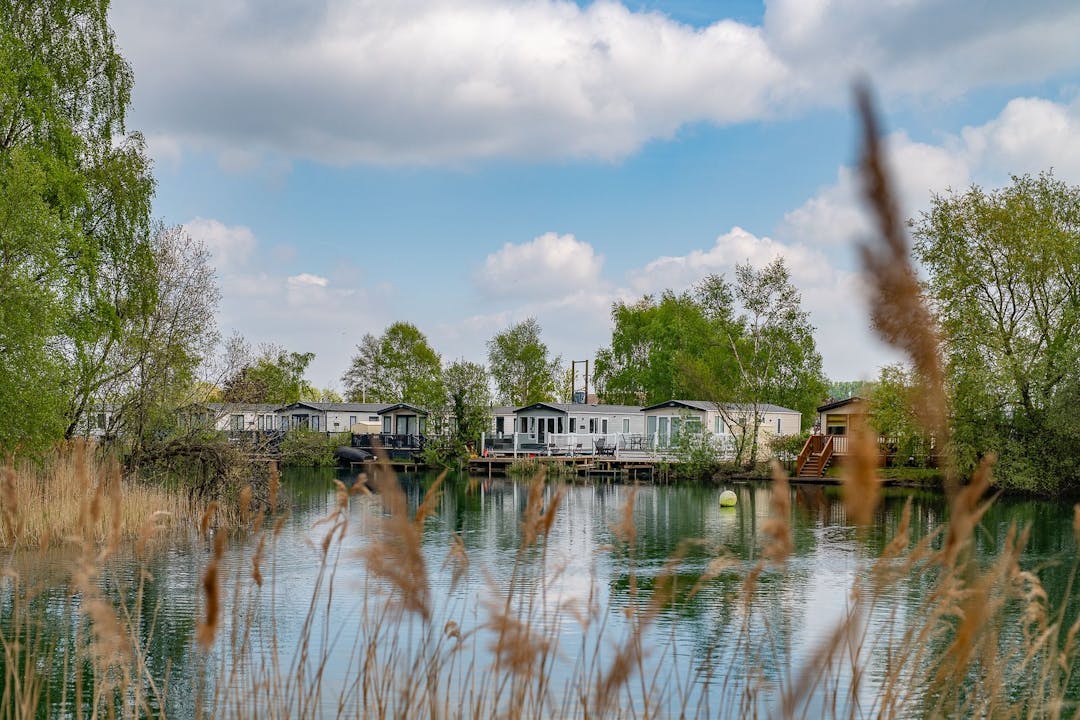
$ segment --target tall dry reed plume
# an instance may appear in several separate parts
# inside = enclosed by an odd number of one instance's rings
[[[437,501],[445,474],[444,472],[429,489],[415,515],[410,514],[406,497],[392,472],[387,467],[378,474],[374,483],[388,515],[383,519],[380,539],[363,550],[362,556],[368,569],[374,576],[386,580],[395,591],[395,597],[403,609],[416,614],[426,621],[431,617],[431,598],[426,563],[421,546],[423,523]]]
[[[212,646],[221,622],[222,592],[219,576],[219,566],[224,552],[226,541],[226,533],[218,532],[214,536],[212,556],[205,569],[201,581],[203,593],[204,607],[204,618],[198,623],[196,631],[197,641],[204,651],[208,651]]]
[[[920,387],[916,396],[918,416],[940,445],[948,446],[949,433],[944,368],[940,354],[940,339],[935,318],[926,302],[910,257],[910,244],[903,216],[900,212],[881,141],[881,131],[868,86],[861,85],[856,88],[856,101],[861,123],[863,144],[860,171],[864,199],[876,223],[877,233],[860,244],[859,249],[870,295],[870,312],[873,325],[884,341],[907,354],[914,366]]]

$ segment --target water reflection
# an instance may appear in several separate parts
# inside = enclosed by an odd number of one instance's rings
[[[632,511],[638,539],[632,550],[620,544],[613,529],[634,490],[624,485],[567,487],[548,541],[544,569],[519,571],[517,583],[544,589],[541,616],[547,621],[568,608],[587,614],[591,602],[603,612],[601,652],[627,633],[626,606],[645,604],[668,559],[678,553],[685,557],[674,573],[676,601],[663,610],[649,639],[648,672],[675,679],[689,715],[739,714],[730,703],[747,685],[774,686],[802,667],[847,613],[850,589],[861,582],[867,561],[878,556],[897,530],[906,503],[911,502],[911,536],[917,540],[938,528],[946,511],[940,495],[906,490],[887,490],[871,527],[849,527],[836,487],[798,486],[791,489],[794,554],[785,572],[764,571],[746,602],[744,578],[760,557],[763,521],[769,516],[769,487],[751,484],[736,484],[737,506],[720,508],[717,489],[693,487],[640,487]],[[151,705],[177,717],[195,717],[197,703],[212,692],[223,650],[204,657],[191,641],[200,606],[200,577],[208,557],[209,544],[201,538],[182,538],[145,560],[145,569],[132,555],[113,559],[103,575],[103,590],[132,615],[150,672],[167,690]],[[423,525],[423,543],[438,617],[452,617],[467,631],[482,621],[478,603],[506,591],[514,571],[528,486],[517,481],[448,478],[435,515]],[[250,580],[254,537],[232,537],[222,562],[226,577],[239,578],[226,617],[241,608],[251,630],[249,642],[255,653],[273,643],[288,649],[301,638],[316,584],[322,540],[329,527],[317,522],[335,508],[334,479],[351,484],[356,478],[332,471],[292,470],[283,474],[289,514],[265,563],[266,585],[260,592]],[[354,495],[349,512],[349,529],[338,555],[333,606],[320,618],[315,651],[325,648],[330,658],[325,680],[328,715],[333,713],[339,689],[349,683],[351,642],[375,592],[386,589],[371,583],[355,553],[369,543],[383,510],[377,497]],[[72,553],[14,555],[9,564],[22,578],[34,577],[41,588],[31,599],[30,614],[46,619],[48,670],[41,716],[71,714],[76,678],[64,658],[87,628],[77,614],[79,599],[68,592]],[[1000,550],[1012,522],[1033,528],[1024,564],[1039,568],[1051,598],[1063,597],[1075,551],[1071,509],[1054,503],[1005,498],[990,508],[976,537],[976,553],[985,558]],[[865,619],[868,629],[895,632],[923,601],[934,577],[925,572],[899,581]],[[460,537],[471,561],[465,582],[455,587],[446,560],[454,535]],[[596,631],[569,620],[553,628],[567,648],[578,647]],[[416,508],[433,477],[401,477],[410,506]],[[0,608],[9,636],[17,596],[10,581],[0,593]],[[698,588],[698,580],[713,558],[730,557],[734,565]],[[573,686],[574,658],[553,672],[554,687]],[[874,657],[866,688],[887,671],[882,658]],[[79,662],[80,683],[88,688],[92,666]],[[760,641],[751,652],[744,646],[747,636]],[[142,595],[130,590],[142,581]],[[701,541],[686,548],[687,538]]]

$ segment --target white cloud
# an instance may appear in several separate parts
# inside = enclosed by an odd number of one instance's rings
[[[245,226],[229,226],[217,220],[197,217],[183,224],[184,228],[193,239],[201,241],[211,254],[218,273],[222,274],[246,265],[256,245],[255,237],[251,229]]]
[[[840,167],[836,183],[823,189],[798,208],[786,213],[778,231],[779,237],[815,246],[848,246],[871,230],[869,218],[863,210],[856,171],[849,167]],[[949,189],[965,187],[970,181],[969,161],[965,154],[956,152],[954,148],[937,146],[912,141],[904,132],[892,134],[885,142],[886,154],[899,198],[901,212],[908,218],[927,206],[932,195]]]
[[[604,258],[597,254],[589,243],[577,240],[573,234],[559,235],[551,231],[521,244],[506,243],[498,252],[488,255],[475,277],[475,281],[481,293],[493,297],[515,297],[532,300],[537,298],[558,297],[568,292],[594,285],[598,282]]]
[[[147,3],[125,0],[113,4],[114,25],[138,76],[136,114],[142,124],[227,151],[230,167],[250,149],[311,158],[333,164],[455,161],[461,158],[582,156],[606,158],[624,157],[652,138],[672,136],[683,124],[698,121],[732,123],[769,114],[769,95],[788,72],[763,43],[760,29],[724,20],[700,31],[656,13],[633,12],[617,2],[600,1],[583,8],[564,0],[431,0],[388,3],[371,0],[332,0],[316,7],[298,1],[272,4],[193,0]]]
[[[901,0],[889,2],[866,2],[862,0],[767,0],[763,35],[771,51],[791,68],[799,68],[792,91],[801,103],[847,99],[847,84],[853,75],[866,74],[886,92],[933,97],[954,97],[978,87],[1037,81],[1080,67],[1080,46],[1074,41],[1080,24],[1080,5],[1068,0],[1031,0],[1023,3],[990,2],[977,5],[945,0]]]
[[[261,166],[256,157],[305,158],[327,163],[443,163],[490,157],[618,159],[695,121],[725,125],[847,102],[851,76],[865,71],[887,92],[923,97],[954,96],[982,86],[1041,81],[1080,67],[1080,4],[1049,0],[971,6],[934,0],[870,3],[859,0],[769,0],[761,28],[725,19],[697,29],[656,12],[632,11],[614,0],[599,0],[583,8],[568,0],[330,0],[315,4],[302,0],[262,3],[237,0],[115,0],[110,13],[119,39],[138,76],[133,120],[153,135],[169,139],[154,156],[176,158],[180,142],[220,152],[222,167],[242,172]]]
[[[1036,173],[1053,168],[1058,177],[1072,183],[1080,182],[1080,102],[1066,104],[1035,98],[1018,98],[1009,102],[1000,114],[982,125],[965,127],[958,135],[945,135],[937,146],[913,141],[902,131],[887,138],[886,148],[904,217],[915,217],[928,208],[933,194],[964,189],[972,183],[995,187],[1008,183],[1010,174]],[[869,231],[869,220],[863,211],[855,171],[848,167],[840,167],[836,183],[822,189],[798,208],[787,213],[777,232],[783,240],[817,246],[848,246]]]
[[[290,288],[300,290],[305,288],[316,287],[324,288],[328,286],[329,280],[323,277],[307,273],[300,273],[302,274],[288,277],[288,283]]]
[[[961,134],[963,151],[980,167],[980,175],[1002,176],[1008,173],[1035,173],[1052,167],[1059,176],[1080,183],[1080,100],[1067,105],[1039,98],[1017,98],[1010,101],[998,117],[981,126],[965,128]]]

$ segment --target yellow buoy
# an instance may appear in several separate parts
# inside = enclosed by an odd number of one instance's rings
[[[721,507],[735,507],[737,500],[737,496],[732,490],[724,490],[719,497],[719,503]]]

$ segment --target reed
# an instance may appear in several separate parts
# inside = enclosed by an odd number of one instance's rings
[[[948,486],[950,521],[924,537],[913,539],[910,501],[879,557],[864,559],[847,593],[842,616],[798,662],[779,627],[766,587],[773,575],[792,571],[792,493],[783,470],[774,466],[769,517],[761,525],[758,560],[743,559],[696,539],[685,540],[663,566],[647,572],[638,566],[637,489],[629,488],[605,552],[626,571],[627,595],[606,602],[595,571],[584,594],[565,601],[558,592],[567,567],[550,545],[567,495],[536,468],[528,487],[510,576],[497,577],[470,558],[463,536],[452,532],[442,565],[451,571],[450,598],[436,589],[424,527],[439,510],[443,476],[412,504],[387,466],[376,473],[374,496],[363,482],[336,486],[334,506],[313,528],[312,561],[316,567],[302,619],[279,617],[279,598],[296,589],[279,586],[274,560],[282,526],[276,469],[272,469],[267,515],[252,506],[252,492],[242,491],[236,508],[212,506],[186,518],[207,558],[201,581],[202,618],[188,640],[197,666],[195,717],[231,718],[412,717],[444,718],[865,717],[1063,717],[1077,714],[1073,688],[1080,618],[1067,616],[1065,599],[1051,603],[1037,573],[1021,563],[1028,531],[1012,526],[992,559],[977,561],[972,550],[979,523],[993,499],[986,499],[994,458],[988,456],[965,485],[954,477]],[[5,467],[0,475],[1,526],[9,543],[45,545],[51,537],[69,536],[75,552],[67,610],[78,619],[78,642],[58,648],[48,640],[47,619],[35,600],[43,591],[10,561],[0,580],[4,682],[0,720],[48,714],[131,717],[165,714],[169,681],[146,662],[147,629],[140,608],[145,573],[123,582],[110,575],[110,558],[129,541],[144,545],[155,529],[153,511],[180,512],[161,499],[127,497],[140,489],[124,483],[113,466],[94,464],[83,449],[44,476],[32,469]],[[884,338],[909,354],[925,383],[923,417],[932,432],[948,432],[937,336],[909,260],[867,93],[859,95],[866,138],[863,175],[881,237],[865,241],[863,255],[873,292],[873,317]],[[686,655],[659,620],[680,621],[682,608],[722,575],[737,582],[726,607],[736,628],[730,637],[693,648],[701,675],[684,678],[675,659]],[[862,529],[876,517],[880,485],[872,444],[864,433],[855,438],[855,460],[845,470],[843,494],[848,522]],[[63,522],[43,521],[31,510],[44,481],[76,497]],[[91,666],[90,680],[56,696],[41,668],[58,664],[80,679],[79,667]],[[894,591],[916,577],[926,586],[914,609],[902,616],[891,604]],[[326,670],[332,661],[346,666],[331,684]],[[241,557],[230,574],[223,558],[227,550]],[[1017,628],[1021,642],[1005,641],[1002,629]],[[235,525],[217,521],[220,513],[241,518]],[[1073,526],[1080,544],[1080,505]],[[1074,559],[1069,586],[1080,568]]]
[[[99,542],[104,542],[113,533],[126,542],[137,539],[144,530],[148,519],[154,518],[156,525],[170,523],[189,527],[204,509],[197,503],[193,503],[179,493],[123,476],[114,457],[99,457],[92,445],[77,440],[61,446],[41,463],[24,462],[16,464],[9,460],[0,470],[0,546],[15,548],[57,545],[88,532]],[[95,526],[85,528],[86,514],[94,503],[104,503],[99,512],[94,508]]]

